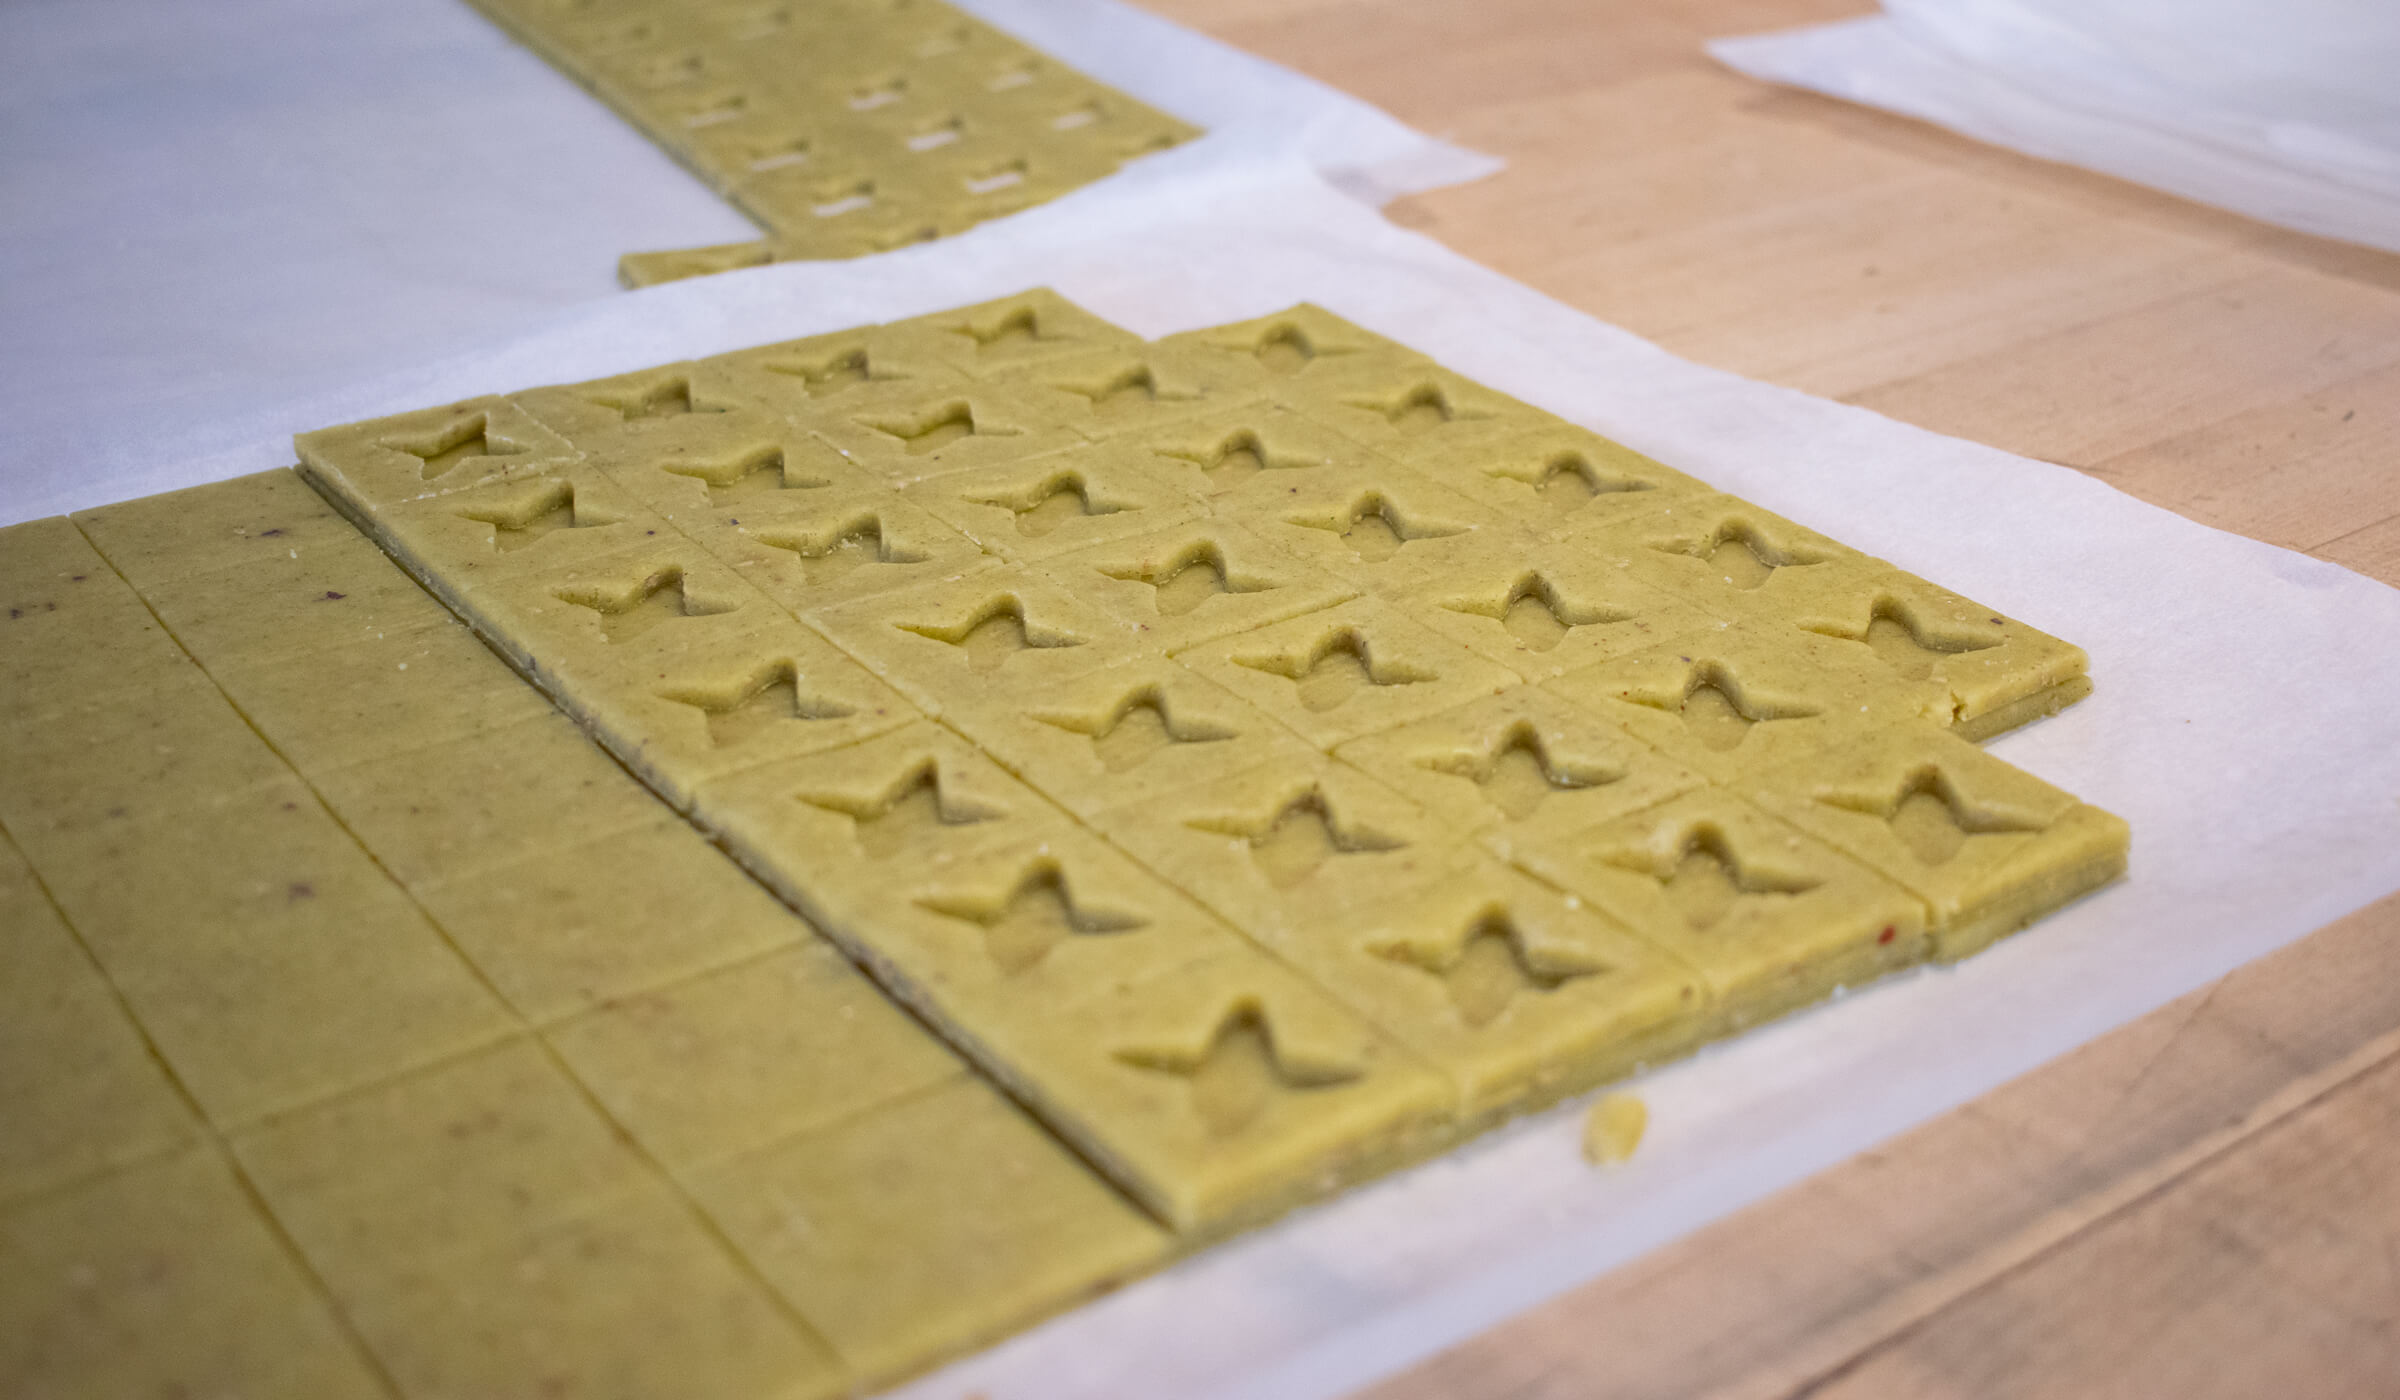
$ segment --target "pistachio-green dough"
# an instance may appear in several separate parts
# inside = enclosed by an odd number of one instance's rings
[[[0,1372],[63,1392],[836,1395],[897,1380],[1250,1224],[1521,1114],[1917,961],[1962,958],[2124,872],[2126,826],[1975,746],[2089,690],[2081,651],[1486,388],[1315,307],[1146,343],[1043,291],[947,313],[304,434],[302,474],[274,473],[0,532],[0,903],[16,978],[0,996]]]
[[[947,1046],[560,715],[292,472],[276,472],[0,532],[13,668],[0,687],[14,739],[0,765],[0,924],[11,969],[0,1004],[0,1376],[40,1394],[233,1393],[267,1396],[667,1393],[829,1398],[888,1381],[1010,1331],[1166,1256],[1170,1236],[1023,1115],[978,1166],[917,1129],[931,1093],[976,1088]],[[911,1238],[912,1281],[830,1289],[762,1271],[768,1237],[731,1235],[786,1209],[782,1181],[746,1170],[756,1156],[859,1197],[918,1170],[937,1191],[941,1169],[977,1169],[974,1211],[924,1216]],[[992,1251],[995,1229],[1089,1243],[1021,1272]],[[870,1170],[843,1143],[863,1134],[887,1143]],[[278,586],[307,570],[318,597]]]
[[[769,232],[763,240],[625,256],[619,272],[629,287],[792,259],[850,257],[940,237],[1065,194],[1140,156],[1193,139],[1199,130],[1079,73],[941,0],[816,0],[804,5],[682,4],[661,0],[476,0],[480,9],[610,105]]]
[[[1929,956],[1957,957],[2121,870],[2123,829],[2049,803],[2002,854],[1963,806],[1974,857],[1937,876],[1895,865],[1863,829],[1935,740],[2003,769],[1962,740],[2080,693],[2081,652],[1444,369],[1424,356],[1313,307],[1145,343],[1044,291],[944,313],[303,436],[305,469],[613,750],[1132,1195],[1187,1238],[1223,1231],[1503,1117]],[[456,490],[428,471],[472,423],[501,424],[523,463]],[[1345,1076],[1307,1069],[1300,1021],[1360,1048]],[[1222,1075],[1256,1100],[1240,1114],[1181,1101]],[[1793,797],[1830,754],[1864,756]]]

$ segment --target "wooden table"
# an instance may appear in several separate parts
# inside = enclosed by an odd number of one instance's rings
[[[1700,40],[1865,12],[1853,0],[1144,0],[1161,13],[1360,95],[1414,124],[1510,161],[1495,179],[1398,202],[1390,216],[1495,269],[1690,358],[2078,469],[2186,516],[2400,583],[2400,257],[2291,234],[2107,178],[2014,156],[1896,117],[1751,82],[1707,60]],[[1937,1120],[1457,1347],[1371,1391],[1378,1400],[1730,1396],[2326,1396],[2400,1393],[2400,896],[2360,912]]]

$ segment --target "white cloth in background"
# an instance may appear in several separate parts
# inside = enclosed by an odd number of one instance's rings
[[[911,1400],[1314,1400],[1339,1395],[1951,1108],[2400,886],[2400,593],[2342,569],[2189,522],[2075,472],[1684,362],[1396,227],[1327,185],[1277,137],[1177,151],[1053,204],[946,241],[847,264],[782,264],[589,301],[470,354],[399,375],[300,397],[182,441],[215,452],[179,460],[162,447],[139,489],[161,490],[282,464],[293,430],[930,311],[1044,284],[1145,335],[1225,322],[1311,299],[1509,391],[2088,648],[2097,692],[2066,713],[1996,741],[1995,753],[2132,822],[2132,877],[1956,968],[1921,970],[1742,1036],[1640,1080],[1652,1131],[1630,1164],[1596,1173],[1580,1158],[1580,1104],[1570,1104],[1200,1255],[897,1392]],[[79,505],[123,494],[122,483],[67,492]]]
[[[612,299],[620,254],[755,238],[756,228],[604,105],[458,0],[7,0],[0,8],[0,520],[131,494],[163,445],[267,405],[485,343],[585,301]],[[1374,200],[1488,174],[1498,163],[1424,137],[1357,99],[1111,0],[964,0],[974,10],[1083,69],[1212,130],[1206,141],[1275,137],[1353,193]]]
[[[2385,0],[1886,0],[1884,15],[1713,42],[1709,52],[1743,73],[1928,120],[1968,136],[2046,159],[2075,164],[2303,231],[2400,252],[2400,6]]]

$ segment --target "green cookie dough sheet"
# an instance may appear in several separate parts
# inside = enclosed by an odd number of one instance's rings
[[[792,259],[846,258],[942,237],[1063,195],[1110,173],[1128,160],[1191,140],[1199,131],[1061,63],[940,0],[472,0],[487,15],[602,99],[766,230],[764,239],[702,248],[628,254],[619,265],[629,287]]]
[[[39,1393],[835,1396],[894,1382],[1266,1218],[1520,1114],[1912,963],[1962,958],[2123,873],[2125,824],[1992,757],[1974,742],[2088,692],[2080,650],[1675,472],[1313,307],[1147,343],[1044,291],[958,311],[304,434],[301,467],[0,532],[0,936],[16,976],[0,996],[0,1388]]]
[[[1219,1236],[1525,1110],[1914,962],[1960,957],[2121,873],[2126,829],[1970,743],[2087,691],[2082,651],[1460,376],[1316,307],[1146,342],[1043,290],[955,311],[302,435],[303,471],[598,740],[1182,1240]]]
[[[843,1396],[988,1342],[1167,1258],[1174,1239],[872,984],[849,960],[642,787],[290,471],[281,471],[0,532],[0,960],[0,1392],[12,1396]]]

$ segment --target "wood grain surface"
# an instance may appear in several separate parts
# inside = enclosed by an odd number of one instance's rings
[[[1360,95],[1412,123],[1510,161],[1492,180],[1401,201],[1390,215],[1485,264],[1688,357],[2082,470],[2195,520],[2312,554],[2400,586],[2400,257],[2286,232],[2110,179],[1980,146],[1926,125],[1743,79],[1706,59],[1701,40],[1866,12],[1852,0],[1146,0],[1154,10]],[[1534,1310],[1374,1388],[1374,1400],[1596,1400],[1600,1397],[2385,1396],[2400,1394],[2400,896],[2366,909],[1915,1131]]]

